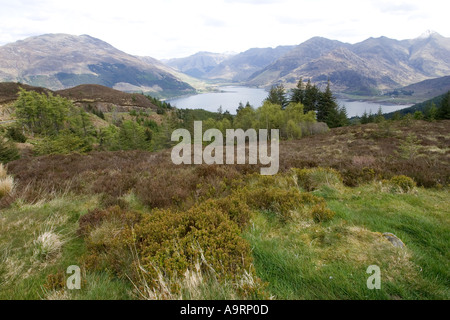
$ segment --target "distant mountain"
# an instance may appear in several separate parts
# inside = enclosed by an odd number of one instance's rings
[[[335,49],[342,47],[346,47],[347,45],[341,42],[319,37],[315,37],[299,45],[294,47],[275,61],[254,74],[249,78],[248,83],[252,85],[263,86],[269,86],[283,82],[289,82],[293,83],[298,81],[300,77],[297,74],[293,73],[299,67],[317,59]]]
[[[204,78],[205,74],[206,74],[219,65],[219,64],[233,56],[232,54],[222,54],[206,52],[199,52],[191,56],[183,58],[179,58],[167,60],[163,60],[162,62],[167,65],[190,76],[198,78]]]
[[[194,88],[159,67],[154,63],[144,61],[134,56],[124,53],[105,42],[87,35],[77,36],[62,34],[46,34],[5,45],[0,47],[0,81],[18,81],[31,85],[45,87],[56,90],[71,87],[82,84],[98,84],[113,88],[128,89],[167,95],[189,93],[195,92]]]
[[[293,46],[281,46],[274,48],[253,48],[239,54],[233,56],[225,60],[217,66],[205,74],[204,78],[214,80],[222,80],[236,82],[246,81],[250,76],[259,71],[293,49]]]
[[[206,80],[212,80],[230,82],[241,82],[245,81],[252,75],[272,63],[285,54],[294,48],[294,46],[280,46],[275,48],[253,48],[238,54],[221,54],[206,52],[200,52],[188,57],[168,60],[162,60],[163,63],[190,76]]]
[[[446,76],[438,78],[426,80],[407,86],[390,91],[384,94],[387,95],[397,97],[413,97],[420,100],[441,95],[445,93],[450,90],[450,76]]]
[[[450,38],[446,38],[436,33],[429,33],[416,39],[399,41],[384,37],[368,39],[364,41],[353,45],[316,37],[301,44],[294,49],[252,76],[247,80],[247,84],[267,87],[281,83],[293,86],[301,77],[323,85],[330,79],[334,90],[357,94],[371,94],[402,87],[428,79],[450,75]]]

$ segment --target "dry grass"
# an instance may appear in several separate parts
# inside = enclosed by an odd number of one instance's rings
[[[8,175],[7,172],[6,168],[1,163],[0,165],[0,199],[10,194],[13,190],[15,185],[13,177]]]
[[[61,235],[57,234],[54,230],[50,229],[41,233],[33,242],[34,249],[33,250],[33,256],[39,261],[44,261],[52,259],[60,253],[62,247],[66,241],[62,239]]]

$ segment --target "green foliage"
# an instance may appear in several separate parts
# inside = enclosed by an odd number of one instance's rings
[[[273,104],[280,105],[282,109],[286,108],[289,102],[286,96],[286,92],[284,86],[282,85],[278,85],[272,87],[269,93],[269,95],[265,101],[269,102]]]
[[[396,192],[408,193],[412,191],[416,186],[416,184],[414,180],[407,176],[403,175],[393,176],[389,181],[393,188],[393,191]]]
[[[330,168],[326,168],[318,167],[319,168],[305,169],[292,169],[293,172],[297,180],[298,186],[307,191],[313,191],[319,189],[321,186],[326,185],[334,187],[342,186],[343,179],[340,173],[334,169]]]
[[[145,150],[149,149],[148,136],[145,132],[144,128],[134,121],[127,120],[123,122],[118,134],[117,149],[122,150]]]
[[[439,119],[450,119],[450,91],[448,91],[444,96],[441,102],[440,107],[437,113],[438,120]]]
[[[255,121],[256,113],[255,109],[249,104],[247,103],[248,104],[244,107],[241,106],[237,111],[237,114],[234,120],[234,127],[237,129],[242,129],[245,131],[253,127],[253,122]]]
[[[81,153],[86,153],[92,150],[92,142],[87,138],[82,137],[76,134],[69,132],[61,132],[60,134],[54,137],[45,137],[37,141],[34,148],[34,152],[36,155],[59,154],[69,154],[74,152]]]
[[[275,214],[281,222],[286,222],[292,219],[291,211],[302,207],[303,206],[301,194],[300,194],[299,190],[293,189],[288,190],[274,187],[262,187],[241,191],[244,193],[247,203],[251,208],[259,210],[269,211]]]
[[[415,134],[412,133],[407,136],[405,140],[400,143],[399,150],[400,156],[404,159],[411,160],[415,159],[418,155],[421,147],[420,142]]]
[[[327,208],[325,203],[319,203],[313,207],[311,213],[313,218],[316,223],[326,222],[332,220],[335,215],[335,212]]]
[[[414,119],[417,120],[423,120],[424,118],[424,116],[422,112],[420,111],[416,111],[414,114]]]
[[[163,209],[153,210],[151,214],[142,214],[137,212],[125,211],[115,207],[103,211],[95,210],[82,217],[79,231],[85,238],[88,250],[85,260],[89,269],[94,270],[108,270],[120,277],[128,277],[138,286],[142,286],[142,280],[152,289],[158,290],[161,279],[161,274],[167,279],[180,279],[190,270],[206,273],[212,272],[219,283],[224,284],[228,281],[234,281],[239,280],[239,275],[246,272],[256,279],[251,268],[252,257],[249,245],[240,235],[240,230],[234,222],[212,202],[210,201],[185,211],[177,211],[169,209]],[[182,290],[182,281],[172,281],[167,291],[178,293]],[[258,295],[258,286],[250,288],[240,287],[244,295]],[[116,237],[109,237],[112,232]]]
[[[11,161],[16,160],[20,158],[20,155],[18,150],[14,143],[2,137],[0,137],[0,163],[7,163]]]
[[[19,97],[14,105],[16,111],[16,115],[21,123],[33,133],[47,135],[55,135],[64,129],[69,116],[73,108],[71,102],[66,99],[50,94],[40,94],[34,91],[27,91],[21,88],[19,93]]]
[[[24,143],[27,141],[27,137],[23,134],[23,132],[21,128],[17,126],[11,126],[13,127],[8,127],[6,131],[6,137],[7,137],[16,142],[23,143]]]
[[[375,116],[375,123],[380,123],[384,121],[385,121],[385,117],[383,116],[382,107],[380,106],[376,115]]]
[[[430,121],[435,121],[437,119],[438,115],[438,110],[436,106],[433,101],[429,107],[427,107],[426,112],[426,119]]]

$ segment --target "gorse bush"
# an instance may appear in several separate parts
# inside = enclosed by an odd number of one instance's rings
[[[407,193],[412,191],[416,186],[416,184],[414,180],[407,176],[403,175],[398,175],[400,176],[395,176],[390,179],[389,182],[390,183],[392,187],[392,191],[396,192]]]
[[[155,209],[149,215],[136,212],[129,212],[116,207],[105,210],[94,210],[81,218],[79,232],[85,239],[88,251],[85,261],[88,268],[94,270],[107,270],[123,278],[128,277],[136,284],[142,283],[142,276],[149,288],[158,288],[161,273],[168,279],[182,278],[187,270],[196,270],[200,262],[202,272],[208,273],[213,272],[216,279],[224,285],[227,281],[236,281],[237,276],[251,270],[252,259],[249,245],[240,235],[240,229],[218,205],[212,202],[205,202],[186,211],[181,211],[173,209]],[[182,289],[182,281],[171,283],[170,292],[179,293]],[[146,291],[141,286],[139,290]]]
[[[337,171],[331,168],[320,168],[304,169],[292,169],[297,180],[298,185],[303,189],[307,191],[313,191],[319,189],[321,186],[326,185],[333,187],[338,187],[342,185],[343,180],[341,174]]]
[[[331,210],[327,208],[325,203],[321,203],[314,206],[311,211],[311,214],[315,222],[319,223],[322,222],[326,222],[330,220],[334,217],[335,213]]]

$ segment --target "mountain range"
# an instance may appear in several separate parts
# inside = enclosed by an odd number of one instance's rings
[[[228,58],[214,65],[209,64],[206,72],[197,72],[197,76],[204,79],[229,82],[239,82],[248,85],[268,88],[274,85],[281,84],[292,87],[302,78],[323,86],[330,80],[334,91],[365,95],[379,94],[426,80],[450,75],[450,39],[442,36],[435,32],[428,32],[422,36],[409,40],[396,40],[385,37],[373,38],[354,44],[345,43],[320,37],[314,37],[296,46],[290,46],[260,49],[255,48]],[[188,65],[198,54],[187,58],[171,60],[165,63],[175,68],[179,68],[178,62],[182,60],[184,65]],[[202,70],[202,65],[197,63],[197,70]]]
[[[333,91],[359,95],[387,94],[401,90],[405,92],[414,91],[414,87],[407,89],[402,88],[421,82],[450,75],[450,39],[432,31],[418,38],[407,40],[396,40],[385,37],[371,38],[355,44],[351,44],[319,37],[315,37],[295,46],[281,46],[274,48],[253,48],[239,54],[200,52],[189,57],[159,61],[151,57],[142,57],[131,55],[117,49],[103,41],[86,35],[76,36],[64,34],[50,34],[33,37],[5,45],[0,47],[0,81],[12,81],[59,90],[83,84],[97,84],[124,91],[148,93],[158,97],[165,97],[196,93],[198,89],[205,89],[205,83],[229,83],[268,88],[274,85],[283,84],[288,88],[295,86],[299,79],[309,80],[323,87],[330,80]],[[438,81],[445,91],[448,80]]]
[[[157,95],[162,93],[166,95],[195,92],[194,88],[174,75],[175,71],[169,72],[167,67],[156,61],[151,61],[125,53],[103,41],[86,35],[76,36],[65,34],[47,34],[41,36],[33,37],[0,47],[0,81],[9,81],[22,82],[30,85],[44,87],[54,90],[64,89],[82,84],[97,84],[126,91],[140,91],[149,92]]]

